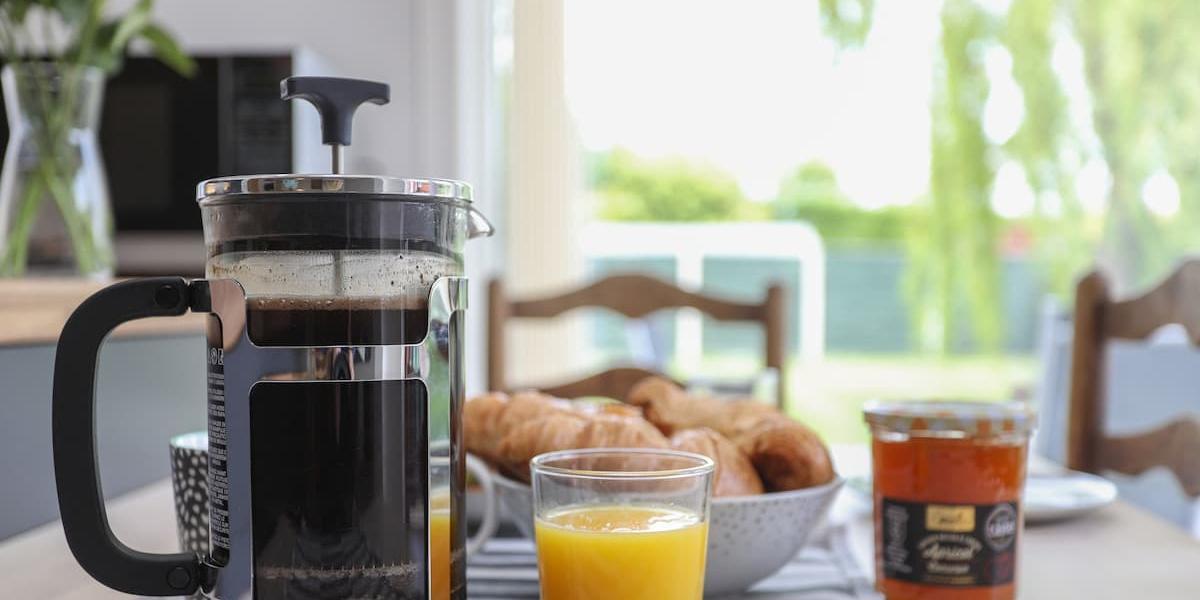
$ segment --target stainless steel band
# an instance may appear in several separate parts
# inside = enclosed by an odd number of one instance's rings
[[[450,201],[468,202],[472,201],[472,189],[469,184],[453,180],[401,178],[369,175],[318,174],[279,174],[226,177],[207,180],[197,185],[197,200],[202,202],[234,196],[265,194],[299,194],[312,193],[327,194],[334,193],[369,194],[413,199],[417,198],[438,199]]]
[[[253,543],[251,518],[249,400],[252,388],[259,383],[342,381],[374,381],[419,380],[425,385],[429,407],[429,471],[426,489],[432,491],[453,486],[462,476],[461,428],[448,426],[456,419],[462,400],[461,370],[462,336],[455,313],[467,308],[467,278],[448,277],[437,280],[429,290],[428,329],[423,340],[418,344],[305,347],[265,347],[255,345],[249,337],[246,320],[246,298],[241,285],[232,279],[209,279],[210,311],[220,322],[219,330],[210,331],[209,345],[222,348],[224,405],[221,419],[225,426],[228,502],[229,562],[214,566],[215,580],[205,587],[204,593],[215,598],[240,598],[250,593],[253,583]],[[435,421],[448,425],[435,427]]]

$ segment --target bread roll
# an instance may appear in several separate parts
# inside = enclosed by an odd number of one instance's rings
[[[822,484],[831,480],[834,475],[827,449],[815,432],[772,407],[752,400],[727,401],[690,394],[668,380],[656,377],[643,380],[631,390],[629,402],[642,408],[647,419],[662,431],[671,432],[700,427],[707,427],[728,438],[747,456],[757,471],[767,491],[782,491]]]
[[[669,444],[667,439],[656,429],[642,418],[607,414],[588,414],[581,412],[558,413],[522,423],[507,433],[498,445],[496,463],[503,473],[525,482],[529,481],[529,461],[539,454],[560,450],[588,448],[667,448]]]
[[[585,414],[598,415],[609,415],[625,417],[632,417],[643,418],[643,413],[641,408],[620,402],[606,402],[604,403],[586,403],[575,407],[576,410]]]
[[[468,451],[494,464],[498,458],[497,450],[500,442],[507,433],[521,424],[553,414],[573,413],[570,402],[535,392],[519,392],[510,397],[503,393],[493,392],[469,399],[464,406],[464,437]]]
[[[759,494],[763,493],[764,487],[761,479],[748,458],[736,445],[727,438],[709,428],[698,428],[679,431],[670,438],[671,447],[675,449],[705,455],[714,460],[716,464],[713,476],[713,493],[715,497],[740,496]]]
[[[649,377],[636,384],[630,391],[627,402],[642,409],[645,418],[668,436],[677,431],[701,427],[708,427],[720,431],[713,425],[719,425],[724,408],[719,400],[690,396],[670,380],[658,377]]]
[[[764,482],[767,491],[783,491],[806,488],[827,483],[833,479],[834,471],[827,448],[816,433],[803,424],[793,421],[772,421],[763,422],[753,429],[744,433],[735,440],[739,448],[749,459]]]
[[[666,379],[649,378],[632,389],[628,404],[577,405],[536,392],[524,392],[510,396],[496,392],[469,399],[464,409],[464,433],[468,451],[485,459],[506,474],[524,481],[529,481],[528,461],[538,454],[564,449],[618,447],[662,448],[673,447],[710,456],[718,463],[714,478],[714,493],[719,497],[804,488],[829,482],[834,474],[827,449],[815,432],[767,405],[750,400],[725,401],[689,394]],[[663,434],[674,435],[670,441]]]
[[[472,398],[464,403],[464,437],[468,451],[489,462],[494,460],[496,447],[502,434],[495,425],[501,414],[508,407],[509,399],[507,395],[499,392],[493,392]]]

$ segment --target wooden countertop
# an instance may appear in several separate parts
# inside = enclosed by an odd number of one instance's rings
[[[52,344],[57,341],[63,325],[74,309],[87,297],[112,282],[98,282],[80,279],[29,278],[25,279],[0,279],[0,346]],[[167,317],[137,320],[118,327],[113,335],[120,337],[138,337],[203,333],[205,315],[189,314],[180,317]]]

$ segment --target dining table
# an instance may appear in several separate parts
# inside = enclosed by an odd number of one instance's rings
[[[1018,577],[1019,599],[1162,600],[1193,600],[1200,597],[1200,542],[1174,526],[1121,499],[1082,517],[1047,524],[1027,525],[1021,535]],[[0,541],[0,586],[3,597],[44,600],[83,600],[129,597],[95,583],[77,564],[69,551],[60,522],[52,522]],[[117,536],[130,547],[151,552],[174,552],[178,547],[170,480],[162,480],[107,501],[108,520]],[[845,546],[864,577],[871,578],[874,570],[874,537],[870,498],[854,486],[844,486],[827,520],[844,534]],[[864,444],[834,444],[831,449],[839,475],[852,480],[870,475],[870,451]],[[804,600],[827,597],[801,591],[763,595],[772,600]],[[1033,461],[1045,468],[1053,468],[1045,461]]]

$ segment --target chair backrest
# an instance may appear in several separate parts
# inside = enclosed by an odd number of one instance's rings
[[[1192,344],[1200,346],[1200,260],[1189,260],[1151,291],[1132,299],[1116,300],[1111,297],[1107,280],[1101,272],[1093,271],[1079,282],[1076,293],[1067,453],[1068,467],[1093,472],[1108,470],[1135,476],[1157,465],[1171,470],[1188,496],[1200,498],[1200,420],[1194,416],[1182,416],[1147,431],[1130,435],[1114,435],[1104,432],[1106,395],[1106,354],[1111,340],[1145,340],[1164,325],[1178,324],[1184,328]]]
[[[488,384],[490,389],[505,391],[512,389],[505,378],[506,359],[504,338],[508,320],[514,318],[552,318],[577,308],[592,307],[609,309],[630,318],[642,318],[658,310],[691,307],[719,321],[760,323],[764,332],[764,366],[777,370],[778,378],[776,403],[782,408],[785,391],[784,368],[786,349],[786,302],[783,286],[771,284],[762,303],[741,303],[688,291],[647,275],[628,274],[610,276],[578,289],[554,296],[519,300],[508,299],[501,280],[495,278],[489,283],[488,352]],[[631,387],[642,378],[658,373],[631,367],[614,368],[568,384],[537,387],[542,391],[563,397],[598,396],[624,398]]]

